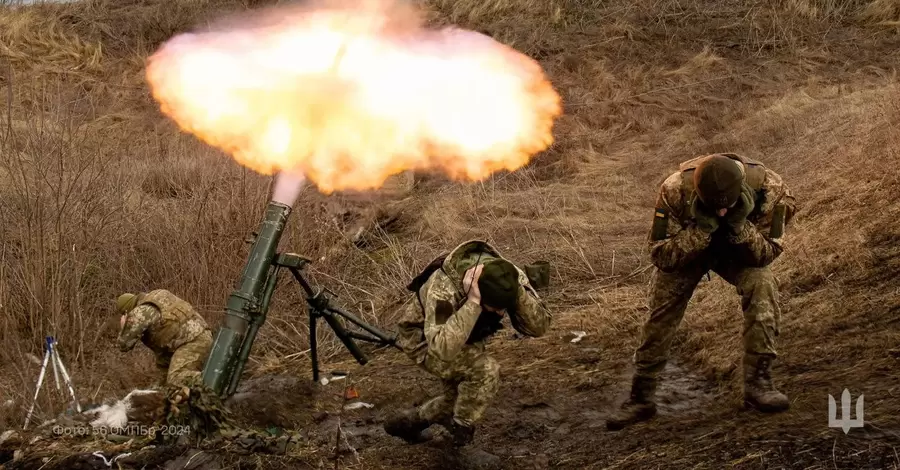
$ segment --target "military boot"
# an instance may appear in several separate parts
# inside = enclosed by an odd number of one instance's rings
[[[631,424],[648,420],[654,417],[657,411],[655,402],[653,400],[656,390],[657,384],[656,379],[644,377],[634,376],[632,383],[632,387],[629,399],[623,403],[619,409],[608,418],[606,424],[608,430],[619,430]]]
[[[417,409],[413,408],[401,412],[387,419],[384,424],[384,429],[389,435],[400,438],[411,444],[420,443],[429,439],[423,435],[423,431],[428,428],[432,423],[420,417]]]
[[[460,423],[454,419],[450,419],[447,428],[452,437],[453,445],[457,447],[463,447],[471,443],[474,439],[474,427]]]
[[[488,470],[498,468],[500,464],[500,458],[493,454],[477,447],[472,444],[474,440],[474,426],[463,424],[451,419],[447,428],[451,435],[452,439],[452,445],[457,451],[458,467],[464,470]]]
[[[769,356],[747,353],[744,359],[744,403],[765,412],[779,412],[789,409],[789,401],[786,395],[775,389],[772,383],[770,373],[771,362],[773,358]]]

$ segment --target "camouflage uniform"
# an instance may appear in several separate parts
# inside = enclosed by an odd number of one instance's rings
[[[205,320],[185,301],[166,290],[161,289],[137,295],[136,306],[127,313],[125,323],[119,335],[118,345],[121,352],[131,351],[139,339],[156,354],[156,364],[163,374],[162,382],[172,385],[189,385],[191,381],[199,379],[204,364],[212,345],[212,334]]]
[[[485,350],[485,339],[475,333],[480,315],[497,315],[483,310],[478,304],[468,301],[463,286],[464,273],[470,268],[501,256],[493,247],[482,241],[470,241],[460,245],[447,255],[438,270],[431,274],[407,308],[399,324],[398,344],[412,360],[442,381],[444,393],[423,404],[418,410],[419,417],[429,422],[446,422],[452,418],[469,427],[481,418],[498,389],[499,365]],[[522,334],[534,337],[543,336],[549,327],[551,316],[529,282],[525,273],[519,268],[519,293],[515,312],[509,312],[509,318],[514,328]]]
[[[795,198],[780,176],[757,161],[731,154],[723,154],[740,162],[746,183],[755,193],[755,206],[742,230],[734,236],[723,229],[709,235],[700,229],[690,211],[694,196],[693,173],[703,156],[685,162],[663,182],[658,195],[653,226],[649,238],[650,257],[657,269],[653,275],[650,297],[650,316],[643,328],[642,341],[634,356],[636,370],[631,399],[649,400],[655,391],[658,375],[665,366],[672,341],[690,299],[703,275],[712,270],[735,287],[742,300],[745,365],[755,367],[758,361],[771,361],[777,355],[776,338],[779,333],[780,308],[777,295],[779,287],[769,266],[784,250],[783,229],[797,211]]]

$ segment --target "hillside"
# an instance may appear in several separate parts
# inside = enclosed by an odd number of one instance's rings
[[[335,292],[339,303],[388,330],[395,324],[409,278],[437,254],[467,239],[486,238],[516,262],[552,261],[551,287],[543,294],[554,315],[552,330],[545,338],[519,340],[506,329],[489,346],[502,366],[500,393],[476,439],[514,468],[900,468],[900,362],[900,170],[900,6],[891,0],[683,1],[432,1],[433,18],[484,32],[540,61],[562,96],[566,112],[554,127],[555,143],[524,169],[468,185],[429,175],[373,193],[324,195],[305,189],[292,215],[280,247],[316,259],[310,270],[314,282]],[[215,325],[248,254],[245,240],[260,222],[272,183],[183,133],[158,111],[142,78],[143,61],[163,40],[223,14],[261,6],[258,1],[102,1],[0,9],[0,339],[1,428],[19,427],[31,402],[44,335],[56,335],[79,396],[90,402],[123,395],[154,380],[153,359],[144,347],[125,355],[116,352],[114,300],[121,292],[164,287],[189,300]],[[683,160],[721,150],[757,158],[782,175],[797,197],[799,212],[787,230],[785,253],[774,264],[782,307],[775,384],[791,398],[791,411],[773,417],[740,410],[741,312],[735,289],[716,276],[701,283],[678,330],[656,420],[617,432],[606,432],[603,418],[628,394],[631,358],[647,313],[647,290],[652,271],[645,246],[658,186]],[[370,364],[359,369],[336,340],[322,332],[320,357],[326,370],[346,370],[371,410],[344,412],[343,421],[358,431],[356,452],[342,455],[341,466],[360,468],[441,468],[447,456],[429,447],[409,447],[377,428],[384,415],[436,393],[440,385],[394,351],[376,351]],[[296,288],[284,283],[256,343],[248,374],[309,378],[307,323]],[[267,409],[243,416],[254,425],[322,429],[320,412],[340,409],[339,390],[333,384],[318,390],[274,384],[261,393]],[[334,441],[314,441],[298,457],[241,457],[225,452],[221,464],[242,462],[241,468],[298,468],[332,464]],[[838,397],[844,388],[865,396],[865,428],[844,432],[828,427],[828,394]],[[65,396],[50,394],[35,414],[46,420],[65,408]],[[581,342],[569,343],[572,330],[588,333]]]

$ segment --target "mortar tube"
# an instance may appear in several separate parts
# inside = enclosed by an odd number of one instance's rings
[[[245,336],[238,354],[238,356],[231,370],[230,378],[225,395],[229,396],[233,394],[237,387],[245,365],[248,358],[259,329],[265,321],[272,295],[275,289],[277,282],[279,267],[275,265],[268,279],[265,291],[263,295],[261,308],[259,313],[254,316],[249,326],[249,331]]]
[[[203,371],[203,383],[218,394],[222,394],[224,388],[230,384],[235,365],[236,356],[239,352],[253,316],[259,314],[261,290],[265,287],[279,241],[284,229],[286,220],[291,211],[290,206],[271,200],[267,207],[264,219],[260,226],[241,276],[239,287],[231,293],[226,303],[224,323],[219,330]]]

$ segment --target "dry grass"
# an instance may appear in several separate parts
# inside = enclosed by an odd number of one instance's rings
[[[885,367],[884,348],[896,343],[898,214],[900,114],[896,73],[900,8],[892,1],[802,0],[757,2],[645,1],[433,1],[434,19],[484,31],[540,60],[563,96],[567,114],[557,123],[557,142],[525,169],[469,186],[425,178],[410,194],[322,195],[306,190],[292,215],[281,248],[313,257],[312,278],[338,294],[339,303],[388,328],[405,298],[403,286],[418,268],[445,249],[469,238],[487,238],[520,263],[546,258],[554,263],[548,301],[556,312],[554,339],[573,329],[585,330],[601,351],[598,364],[570,366],[566,352],[550,340],[534,342],[536,364],[519,358],[518,344],[501,343],[499,355],[516,371],[551,384],[553,374],[614,380],[605,365],[627,362],[646,314],[646,290],[650,272],[644,244],[657,186],[680,161],[705,152],[732,150],[761,159],[783,175],[796,193],[802,209],[790,231],[788,252],[775,264],[784,302],[782,341],[787,385],[803,400],[825,397],[804,392],[802,384],[841,379],[876,389],[879,375],[837,371],[856,366]],[[40,355],[42,337],[56,334],[75,374],[78,395],[100,398],[145,383],[153,369],[146,350],[122,356],[114,351],[113,299],[122,291],[165,287],[188,299],[215,325],[248,252],[244,240],[260,220],[272,183],[182,134],[156,111],[141,77],[142,59],[166,38],[224,13],[256,5],[231,1],[102,2],[0,9],[0,338],[5,346],[0,352],[1,399],[14,398],[14,420],[30,399],[37,368],[27,355]],[[697,289],[672,354],[735,392],[740,348],[740,305],[732,287],[715,278]],[[254,370],[307,373],[305,309],[294,285],[284,283],[251,357]],[[325,361],[347,358],[339,346],[323,332]],[[356,244],[349,237],[366,220],[392,221],[368,230]],[[42,414],[60,410],[60,399],[43,402]]]

